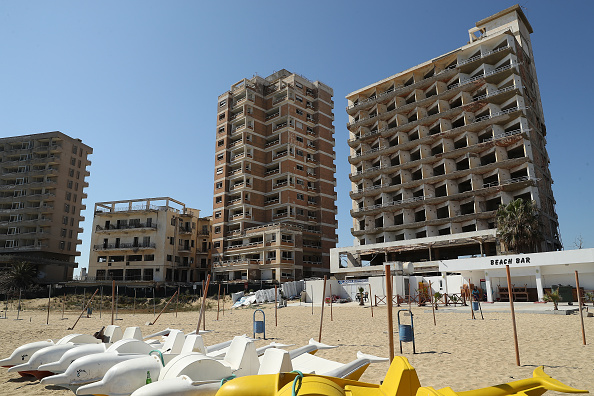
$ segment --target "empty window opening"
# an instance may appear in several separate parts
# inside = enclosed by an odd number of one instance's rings
[[[404,224],[403,215],[402,213],[399,214],[394,216],[394,225],[400,225]]]
[[[466,215],[475,213],[474,208],[474,202],[470,202],[465,204],[460,205],[461,216],[462,215]]]
[[[414,76],[411,76],[404,84],[405,87],[413,84],[414,82]]]
[[[378,228],[383,227],[383,217],[382,217],[375,219],[375,227]]]
[[[405,238],[404,234],[402,233],[403,234],[399,234],[395,235],[394,240],[397,241],[404,240]]]
[[[437,216],[438,219],[442,219],[450,217],[449,216],[449,210],[448,206],[443,206],[445,207],[438,208],[436,212]]]
[[[439,107],[436,103],[436,105],[430,108],[427,113],[429,117],[430,116],[440,113],[439,112]]]
[[[496,197],[486,201],[485,203],[485,207],[486,211],[494,211],[498,209],[501,204],[501,199],[500,197]]]
[[[450,227],[446,227],[448,228],[443,228],[438,230],[438,234],[441,235],[447,235],[451,234]]]
[[[423,170],[419,169],[418,170],[412,173],[412,180],[421,180],[422,178],[422,171]]]
[[[457,97],[456,99],[451,102],[450,103],[450,109],[453,109],[462,106],[462,99],[461,97]]]
[[[413,161],[420,160],[421,158],[420,149],[414,150],[416,151],[411,152],[410,156],[410,160]]]
[[[434,156],[438,154],[444,153],[443,152],[443,144],[439,144],[431,148],[431,154]]]
[[[428,78],[432,77],[435,73],[435,68],[433,68],[429,70],[424,76],[425,79]]]
[[[412,132],[409,136],[409,140],[411,141],[420,139],[419,138],[419,134],[418,131],[416,131]]]
[[[438,134],[441,133],[441,125],[439,122],[433,126],[429,129],[429,134],[432,135]]]
[[[496,156],[494,150],[493,152],[486,154],[481,157],[481,165],[484,166],[496,162]]]
[[[435,196],[438,197],[442,197],[447,195],[447,188],[445,184],[435,188]]]
[[[463,193],[469,191],[473,190],[472,189],[471,181],[469,180],[468,180],[458,184],[458,187],[459,193]]]
[[[416,121],[418,118],[416,110],[415,112],[408,117],[408,121],[409,123],[412,122]]]
[[[497,185],[498,183],[498,176],[499,175],[495,174],[484,178],[483,180],[483,184],[488,186],[489,185]]]
[[[467,141],[466,137],[462,137],[464,138],[459,139],[454,142],[454,145],[455,149],[459,149],[462,148],[467,147]]]
[[[422,211],[415,212],[415,222],[419,222],[424,221],[426,220],[425,211],[426,210],[420,210]]]
[[[467,158],[465,158],[456,163],[456,167],[457,171],[466,170],[470,168],[469,165],[469,159]]]
[[[426,237],[426,231],[420,231],[422,232],[417,232],[416,234],[416,238],[422,238]]]
[[[413,192],[413,197],[423,197],[424,195],[424,191],[421,187],[421,189],[419,189]]]
[[[459,117],[459,118],[452,122],[452,128],[456,128],[461,127],[465,125],[465,120],[464,116]]]
[[[474,224],[469,224],[471,225],[463,226],[462,228],[462,232],[471,232],[476,231],[476,225]]]
[[[437,92],[436,85],[435,85],[425,93],[426,97],[427,98],[437,95]]]
[[[391,166],[395,166],[400,165],[400,159],[398,155],[397,155],[392,158],[391,159],[391,163],[390,161]]]
[[[433,172],[434,176],[438,176],[446,174],[445,173],[445,168],[444,164],[442,164],[438,166],[434,168],[433,167]]]
[[[402,200],[402,193],[399,193],[393,196],[393,202],[397,202]]]
[[[524,177],[528,177],[528,175],[527,168],[526,168],[510,173],[510,177],[511,179],[515,179]]]
[[[507,155],[508,153],[508,159],[510,159],[521,158],[525,156],[524,150],[524,146],[522,145],[518,146],[518,147],[508,150]]]
[[[523,194],[517,195],[514,196],[514,200],[518,199],[522,199],[524,201],[531,201],[532,199],[532,197],[530,192],[528,192]]]
[[[398,174],[394,176],[393,175],[391,185],[397,185],[401,184],[401,176],[402,175]]]

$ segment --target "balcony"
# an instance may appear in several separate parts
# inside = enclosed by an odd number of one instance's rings
[[[94,245],[93,248],[95,250],[134,250],[155,249],[157,244],[153,243],[143,244],[125,243],[121,243],[119,244],[104,244]]]
[[[97,225],[95,231],[100,232],[120,230],[157,230],[157,224],[153,223],[134,223],[132,224],[125,224],[127,225],[119,224],[112,225],[111,223],[108,227]]]
[[[190,227],[180,226],[178,229],[179,233],[182,234],[191,234],[192,232],[192,228]]]
[[[278,198],[274,198],[276,199],[266,200],[264,203],[264,205],[269,205],[280,202]]]
[[[244,111],[243,110],[238,113],[234,114],[232,114],[229,118],[229,120],[232,121],[244,115]]]
[[[234,190],[239,189],[244,187],[249,188],[251,188],[251,183],[239,182],[241,183],[237,183],[229,188],[231,189],[229,190]]]
[[[270,120],[279,116],[280,116],[280,112],[277,112],[266,116],[266,121]]]
[[[192,248],[188,245],[183,245],[178,247],[178,252],[191,252],[192,250]]]

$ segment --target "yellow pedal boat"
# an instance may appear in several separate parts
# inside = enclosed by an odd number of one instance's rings
[[[415,370],[405,357],[397,356],[393,360],[384,380],[381,385],[361,382],[353,380],[305,374],[295,380],[301,375],[294,373],[283,373],[270,375],[247,376],[234,379],[224,384],[217,392],[216,396],[333,396],[484,396],[500,396],[511,395],[534,396],[542,395],[548,390],[567,393],[588,393],[588,391],[576,389],[566,385],[546,374],[541,366],[535,369],[532,378],[525,379],[475,390],[456,392],[448,387],[437,390],[431,387],[421,387]],[[292,393],[296,383],[297,393]]]

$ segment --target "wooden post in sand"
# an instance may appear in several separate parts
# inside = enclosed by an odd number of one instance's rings
[[[311,291],[311,312],[312,316],[314,314],[313,301],[314,301],[313,298],[313,286],[312,284]]]
[[[389,344],[390,362],[392,362],[394,358],[394,346],[393,329],[392,304],[393,306],[392,297],[392,288],[391,269],[390,265],[385,265],[386,286],[388,314],[388,328]]]
[[[99,290],[98,288],[95,292],[84,307],[83,308],[78,318],[74,324],[71,328],[68,328],[68,330],[73,330],[76,325],[80,319],[87,308],[90,304],[94,297],[97,293]]]
[[[112,280],[112,295],[111,314],[111,325],[115,324],[114,323],[114,313],[115,295],[115,280]]]
[[[579,310],[579,314],[581,322],[581,326],[583,345],[586,345],[586,338],[585,334],[584,323],[582,313],[582,300],[580,290],[578,271],[576,269],[575,273],[576,285]]]
[[[134,288],[134,292],[133,309],[133,316],[135,316],[136,300],[137,290],[138,289]]]
[[[320,326],[319,337],[318,342],[321,342],[322,331],[323,323],[324,304],[325,302],[325,295],[326,287],[327,277],[325,274],[324,278],[323,289],[321,305],[321,311]]]
[[[196,334],[199,334],[200,326],[204,313],[205,309],[206,297],[206,293],[204,293],[203,300],[201,306],[200,314],[196,330]],[[210,282],[210,274],[208,274],[207,279],[207,288]]]
[[[100,319],[102,315],[103,296],[103,288],[101,285],[100,290]]]
[[[204,280],[202,283],[204,299],[205,300],[207,296],[207,289],[209,285],[207,284],[205,290],[204,282]],[[206,308],[203,312],[203,328],[204,332],[206,330],[205,325],[205,318]]]
[[[65,307],[66,292],[64,290],[63,303],[62,316],[62,320],[64,319]]]
[[[178,293],[178,291],[176,291],[172,297],[169,300],[159,314],[156,318],[152,323],[149,323],[149,325],[154,325],[161,315],[171,302],[173,299]]]
[[[432,311],[433,315],[434,325],[436,326],[435,308],[435,306],[433,300],[432,286],[432,282],[430,280],[429,282],[429,289],[430,299],[432,307]]]
[[[275,327],[277,327],[278,323],[277,315],[278,301],[278,293],[277,286],[275,283]]]
[[[516,358],[516,362],[517,366],[520,366],[520,360],[518,342],[516,326],[515,313],[514,309],[513,296],[511,280],[509,265],[506,265],[506,272],[509,298],[511,311],[513,328],[514,341]]]
[[[49,325],[50,306],[51,302],[51,284],[49,284],[48,287],[49,290],[48,295],[48,302],[47,313],[47,317],[46,324]],[[577,273],[576,271],[576,275],[577,277]],[[581,308],[580,311],[581,313]]]
[[[220,294],[221,286],[220,282],[218,286],[217,301],[217,322],[219,319],[220,301]]]

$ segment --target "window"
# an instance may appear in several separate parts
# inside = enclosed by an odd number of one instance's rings
[[[219,242],[221,241],[216,241],[218,242],[214,242],[213,246],[215,247],[213,248],[220,248],[221,243]]]
[[[296,151],[296,155],[301,156],[303,156],[303,151],[298,149]]]
[[[70,163],[73,167],[76,163],[76,160],[73,156],[70,161]]]
[[[167,255],[166,259],[167,259],[168,262],[171,262],[172,260],[172,255]]]
[[[66,229],[62,228],[61,231],[60,235],[62,236],[60,237],[66,237],[67,231]]]
[[[70,226],[73,226],[74,224],[74,217],[71,217],[70,220]]]
[[[297,164],[296,167],[297,170],[303,171],[304,169],[303,165],[299,164]]]
[[[67,242],[67,250],[69,250],[70,252],[71,248],[71,242]]]
[[[221,120],[225,118],[225,113],[221,113],[219,116],[219,120]]]
[[[148,255],[144,255],[144,261],[154,261],[154,254],[150,254]]]
[[[74,194],[73,197],[73,202],[77,202],[77,194]]]
[[[221,228],[220,226],[216,226],[214,229],[215,234],[216,233],[220,233],[221,232]]]
[[[73,236],[73,230],[69,230],[68,235],[69,238],[72,238]]]
[[[81,168],[81,160],[78,160],[78,162],[77,167],[80,168]]]
[[[68,223],[68,218],[67,216],[63,216],[62,224],[67,225]]]
[[[73,185],[73,181],[69,180],[68,182],[67,180],[67,188],[68,188],[72,189]]]
[[[297,109],[295,110],[296,114],[301,115],[303,115],[303,111],[301,109]]]
[[[218,141],[217,144],[219,147],[224,145],[224,139],[222,139]]]
[[[174,245],[175,243],[175,238],[173,237],[169,237],[170,243],[170,245]]]
[[[304,215],[304,210],[299,208],[296,209],[296,214],[299,215]]]
[[[222,188],[223,184],[222,182],[217,182],[216,185],[216,189],[218,189]]]
[[[295,98],[297,101],[302,102],[303,102],[303,98],[298,95],[296,95]]]
[[[59,249],[62,250],[66,249],[65,248],[65,241],[60,241],[59,245]]]
[[[221,153],[217,155],[217,161],[219,161],[223,160],[224,156],[224,155],[225,154]]]
[[[69,176],[72,177],[74,176],[74,169],[69,169]]]
[[[77,154],[78,150],[78,147],[75,145],[73,145],[72,152],[73,154]]]
[[[65,199],[66,197],[66,200],[70,201],[71,199],[71,194],[70,192],[66,192]]]
[[[297,194],[297,199],[302,200],[304,200],[304,195],[302,194]]]
[[[219,167],[218,169],[217,167],[216,174],[218,175],[223,173],[223,167]]]
[[[215,218],[220,218],[221,216],[221,211],[217,211],[216,213],[215,211]]]
[[[300,129],[303,129],[303,124],[301,122],[297,121],[296,122],[296,127]]]
[[[219,107],[223,107],[226,106],[227,102],[226,100],[223,100],[219,102]]]
[[[97,262],[98,262],[102,263],[107,261],[107,256],[98,256],[97,258]]]
[[[219,133],[224,133],[225,131],[225,126],[221,126],[223,127],[219,127],[218,132]]]
[[[296,136],[296,140],[299,142],[303,142],[305,140],[300,136]]]
[[[78,191],[79,184],[77,183],[75,183],[74,190],[77,191]]]
[[[220,197],[216,197],[215,199],[215,203],[221,203],[222,201],[222,197],[218,196]]]
[[[68,204],[64,204],[64,212],[68,213],[70,210],[70,205]]]
[[[76,173],[76,179],[79,179],[80,177],[80,173],[78,170]]]
[[[303,87],[303,85],[301,83],[297,82],[295,82],[295,86],[298,88],[302,89]]]
[[[296,179],[296,184],[299,185],[304,185],[304,184],[303,180],[299,179]]]

